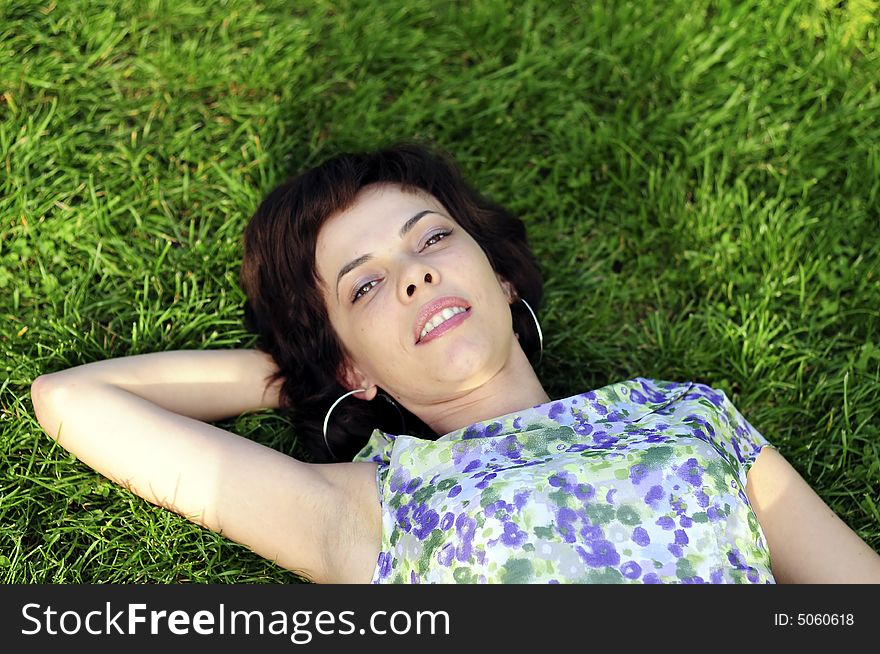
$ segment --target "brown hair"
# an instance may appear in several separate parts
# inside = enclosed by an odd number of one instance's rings
[[[244,231],[240,284],[245,294],[244,327],[258,335],[257,348],[271,355],[279,368],[266,385],[284,378],[281,388],[281,411],[290,417],[310,459],[321,463],[333,460],[322,435],[323,418],[333,402],[348,390],[340,384],[338,375],[345,360],[344,349],[331,326],[317,280],[315,248],[319,230],[327,219],[351,206],[362,188],[374,183],[394,183],[406,191],[421,190],[434,196],[482,248],[494,270],[511,283],[518,297],[524,298],[537,312],[543,293],[540,269],[528,245],[525,224],[502,207],[479,194],[464,181],[453,159],[435,147],[412,142],[403,142],[377,151],[339,154],[277,186],[264,198]],[[405,422],[389,401],[343,401],[334,409],[326,437],[337,460],[349,461],[366,443],[374,427],[392,433],[406,433],[432,439],[438,437],[421,419],[400,406]],[[539,340],[535,323],[521,301],[511,305],[514,329],[525,354],[531,358],[539,349]]]

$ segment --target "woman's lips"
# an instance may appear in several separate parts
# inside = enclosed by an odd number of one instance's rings
[[[452,308],[469,309],[470,305],[466,300],[460,297],[452,295],[446,295],[434,299],[426,303],[420,308],[413,327],[414,332],[415,344],[421,340],[423,331],[426,324],[444,310]]]
[[[471,309],[467,308],[464,312],[456,314],[436,327],[428,333],[420,340],[415,345],[421,345],[440,337],[443,334],[450,330],[455,328],[470,316]]]

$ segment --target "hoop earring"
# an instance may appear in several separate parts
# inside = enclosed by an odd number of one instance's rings
[[[364,392],[369,389],[355,389],[344,394],[333,403],[325,416],[323,423],[323,437],[327,448],[333,458],[338,459],[330,447],[327,437],[327,431],[330,415],[335,408],[342,400],[351,395],[360,392]],[[406,421],[398,405],[388,396],[383,393],[378,395],[393,405],[399,414],[401,421],[401,433],[405,432]]]
[[[528,310],[532,317],[536,325],[539,338],[540,348],[538,361],[536,365],[540,364],[542,359],[543,351],[543,336],[541,328],[537,318],[534,312],[530,306],[524,298],[520,298],[523,303]]]

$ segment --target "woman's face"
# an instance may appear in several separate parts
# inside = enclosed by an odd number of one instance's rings
[[[426,193],[404,193],[398,185],[383,184],[365,187],[350,208],[326,220],[316,242],[316,264],[330,321],[349,357],[340,381],[351,389],[379,386],[407,405],[436,403],[455,398],[486,383],[504,367],[517,344],[513,331],[509,304],[514,297],[510,285],[495,273],[481,247],[449,214],[436,198]],[[372,399],[375,391],[360,396]]]

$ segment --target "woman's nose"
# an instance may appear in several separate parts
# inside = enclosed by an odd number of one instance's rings
[[[408,298],[413,296],[416,291],[418,285],[424,285],[436,283],[437,274],[427,271],[418,272],[419,283],[415,283],[411,282],[406,285],[405,289],[406,295]]]

